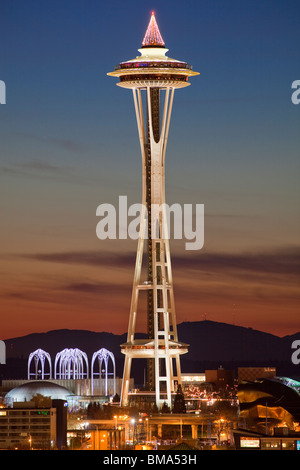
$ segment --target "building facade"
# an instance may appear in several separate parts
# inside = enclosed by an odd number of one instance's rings
[[[67,413],[64,401],[54,399],[50,406],[46,407],[36,407],[34,403],[26,403],[26,402],[15,404],[14,408],[0,408],[0,449],[62,449],[66,446],[67,424]]]

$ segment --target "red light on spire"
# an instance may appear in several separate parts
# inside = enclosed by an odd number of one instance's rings
[[[148,26],[142,43],[142,47],[165,47],[165,44],[162,37],[157,24],[154,11],[152,11],[151,18]]]

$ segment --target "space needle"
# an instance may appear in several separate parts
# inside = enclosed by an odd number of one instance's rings
[[[175,90],[190,85],[189,78],[198,74],[185,62],[166,57],[167,49],[158,27],[154,12],[153,11],[137,58],[120,63],[107,75],[120,78],[117,85],[123,88],[132,89],[142,158],[142,199],[140,225],[128,328],[127,342],[121,345],[121,350],[125,357],[121,397],[121,406],[128,405],[129,384],[131,369],[133,359],[147,359],[147,389],[155,395],[155,402],[159,410],[165,402],[171,408],[172,396],[176,391],[176,386],[181,383],[180,356],[188,352],[188,345],[178,341],[169,241],[165,200],[165,158],[174,94]],[[147,339],[136,339],[136,322],[141,314],[147,315]],[[146,308],[140,309],[142,294],[146,294]],[[142,268],[144,261],[146,266],[144,278]]]

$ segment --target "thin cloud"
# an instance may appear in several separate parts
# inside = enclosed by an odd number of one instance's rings
[[[175,256],[173,259],[174,264],[178,267],[194,269],[197,268],[216,271],[217,270],[237,270],[267,273],[294,275],[300,275],[300,252],[299,248],[294,250],[276,251],[269,253],[237,254],[205,253],[194,256],[193,255],[181,256]]]
[[[82,294],[102,296],[118,293],[118,295],[123,294],[130,295],[131,289],[131,284],[126,285],[112,282],[92,281],[94,282],[89,281],[83,282],[76,282],[64,283],[48,286],[46,290],[43,286],[36,289],[29,289],[26,291],[9,291],[0,295],[1,299],[9,299],[19,301],[28,301],[54,303],[68,303],[70,297],[66,298],[65,293],[72,295],[75,294]]]
[[[33,134],[22,133],[18,133],[21,137],[25,138],[46,144],[51,145],[53,145],[73,153],[81,153],[85,151],[86,147],[81,143],[73,139],[66,139],[49,136],[41,136]]]
[[[3,174],[31,177],[53,177],[57,178],[57,176],[66,175],[71,172],[71,168],[50,164],[47,162],[37,159],[33,159],[26,162],[20,163],[13,163],[9,166],[4,166],[0,168],[0,172]]]
[[[293,248],[295,249],[279,250],[268,253],[222,254],[224,253],[204,253],[200,252],[195,255],[193,252],[188,252],[184,255],[178,255],[174,254],[172,257],[172,264],[177,268],[203,271],[207,272],[226,271],[244,271],[269,274],[282,274],[295,276],[300,274],[300,248]],[[70,251],[72,252],[50,253],[40,253],[28,255],[19,255],[25,258],[43,262],[97,266],[116,266],[126,268],[133,268],[135,260],[135,253],[113,253],[109,252],[101,253],[97,251]]]
[[[129,266],[133,264],[135,259],[135,253],[125,254],[105,253],[101,253],[93,251],[84,251],[82,252],[72,252],[50,253],[44,253],[28,255],[21,255],[21,257],[29,259],[45,262],[59,263],[66,264],[72,264],[94,266],[116,266],[116,265],[125,267]]]
[[[47,162],[37,159],[33,159],[24,163],[20,163],[13,165],[17,168],[41,171],[48,171],[57,173],[62,171],[62,167],[56,165],[50,164]]]
[[[131,289],[131,285],[129,286],[118,284],[117,287],[115,283],[105,283],[101,282],[97,283],[85,282],[77,282],[79,283],[74,282],[66,285],[61,286],[60,290],[64,290],[69,292],[76,293],[97,294],[95,295],[104,294],[108,294],[113,293],[114,295],[117,291],[119,296],[122,292],[123,293],[129,294]]]

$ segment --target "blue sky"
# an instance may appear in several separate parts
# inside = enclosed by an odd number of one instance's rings
[[[67,307],[58,294],[56,306],[49,308],[48,295],[66,284],[85,287],[90,295],[94,285],[108,280],[113,291],[118,260],[93,271],[87,263],[83,273],[80,265],[70,265],[33,261],[37,255],[92,251],[124,255],[135,250],[134,242],[101,244],[95,235],[96,207],[103,202],[115,203],[120,195],[127,195],[132,202],[140,202],[141,186],[141,159],[131,92],[118,88],[114,79],[106,75],[118,62],[136,57],[153,9],[170,57],[187,61],[201,75],[191,79],[192,86],[176,92],[167,151],[167,195],[169,202],[205,204],[205,255],[212,256],[268,255],[275,261],[278,254],[287,253],[286,263],[298,261],[299,233],[299,141],[300,107],[291,103],[292,82],[300,78],[298,45],[300,37],[299,2],[292,0],[254,1],[234,0],[138,2],[64,1],[3,1],[1,5],[0,32],[1,56],[0,79],[6,82],[8,104],[0,106],[1,243],[2,269],[2,297],[5,311],[17,313],[20,320],[18,328],[8,320],[4,335],[69,326],[71,313],[61,314]],[[279,279],[276,271],[272,281],[265,270],[256,273],[256,278],[240,289],[247,289],[247,297],[239,296],[241,324],[281,333],[297,330],[299,299],[294,270],[292,279],[285,275]],[[211,272],[205,263],[206,273],[223,279],[218,281],[218,302],[214,308],[214,282],[206,286],[199,252],[198,282],[193,292],[193,315],[178,314],[179,320],[200,318],[204,311],[215,321],[229,321],[237,290],[235,280],[224,278],[223,266]],[[112,310],[122,312],[121,330],[126,331],[133,269],[131,263],[115,288],[126,285],[129,291]],[[176,257],[188,260],[191,254],[184,252],[184,244],[173,243],[174,277],[182,287],[189,278],[188,261],[185,270],[176,270]],[[89,312],[88,328],[97,330],[110,328],[97,317],[98,297],[85,297],[85,307]],[[67,310],[78,304],[78,297],[69,298]],[[100,297],[100,304],[109,310],[111,300]],[[256,300],[252,318],[248,310],[250,299]],[[261,320],[260,295],[265,309],[264,320]],[[45,323],[40,323],[39,312],[45,310]],[[31,312],[32,320],[24,319],[24,311]],[[31,291],[19,300],[22,289]],[[281,301],[274,297],[274,291],[280,292]],[[74,323],[81,325],[79,313]]]

